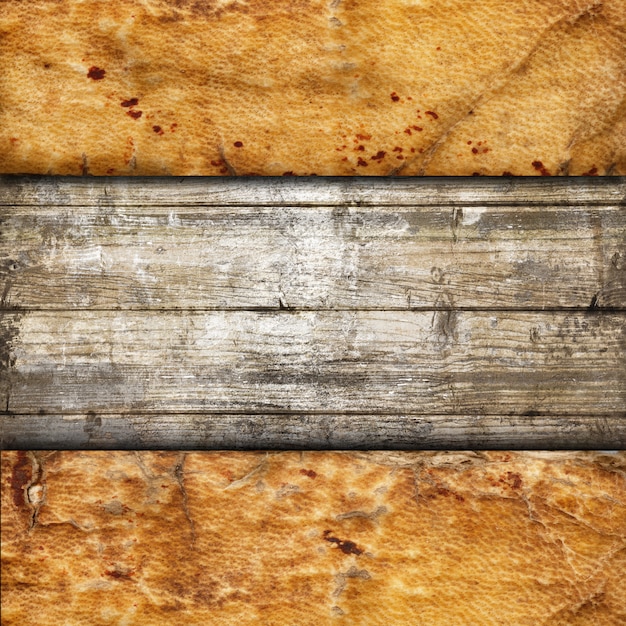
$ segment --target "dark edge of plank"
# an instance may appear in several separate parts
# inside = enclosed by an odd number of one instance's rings
[[[379,450],[447,450],[451,449],[496,450],[582,450],[593,449],[614,450],[626,448],[626,416],[501,416],[331,415],[293,414],[286,415],[137,414],[100,415],[89,413],[85,415],[0,415],[3,423],[2,449],[129,450]]]
[[[553,205],[583,204],[587,205],[626,204],[626,177],[559,177],[555,178],[533,177],[408,177],[404,178],[362,177],[286,177],[248,177],[244,178],[202,177],[62,177],[19,175],[0,175],[0,206],[46,205],[65,206],[89,205],[106,206],[140,205],[145,206],[171,205],[174,198],[177,206],[218,205],[223,206],[253,204],[257,206],[312,205],[323,206],[346,205],[410,205],[514,205],[518,204]]]

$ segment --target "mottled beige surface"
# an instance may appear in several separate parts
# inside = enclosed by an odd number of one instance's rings
[[[2,452],[2,625],[122,625],[201,624],[224,625],[441,625],[618,626],[626,621],[626,454],[568,453],[264,453]]]
[[[63,0],[0,1],[0,172],[68,174],[277,175],[537,175],[626,174],[626,0],[382,0]]]

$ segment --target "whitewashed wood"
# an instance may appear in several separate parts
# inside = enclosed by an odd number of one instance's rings
[[[33,309],[252,309],[257,308],[332,309],[538,309],[603,307],[626,308],[626,207],[547,206],[314,207],[81,207],[63,208],[47,205],[32,207],[6,207],[0,216],[0,293],[3,306]]]
[[[436,449],[605,449],[623,448],[626,443],[626,416],[573,416],[379,415],[303,414],[297,415],[149,414],[90,414],[84,415],[11,415],[5,417],[8,434],[2,444],[8,449],[169,449],[173,450],[224,449],[252,450],[261,449],[376,449],[391,450]]]
[[[94,411],[99,414],[125,412],[329,413],[487,415],[623,415],[626,411],[626,314],[539,313],[415,312],[236,312],[178,313],[85,311],[81,312],[39,312],[5,315],[1,323],[9,340],[6,377],[10,381],[1,405],[16,414],[53,413],[78,414]]]
[[[559,178],[530,177],[524,178],[418,178],[350,178],[267,178],[145,178],[139,177],[123,178],[8,176],[0,176],[0,206],[32,205],[37,206],[147,206],[170,205],[185,206],[230,205],[281,206],[306,205],[310,206],[383,205],[401,206],[486,205],[601,205],[624,204],[626,197],[626,181],[623,177]]]

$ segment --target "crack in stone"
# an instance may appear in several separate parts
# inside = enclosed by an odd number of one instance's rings
[[[356,566],[351,566],[347,572],[340,572],[335,576],[336,586],[331,595],[334,598],[338,598],[345,589],[348,579],[353,579],[370,580],[372,577],[366,569],[359,570]]]
[[[218,152],[228,171],[231,176],[237,176],[237,172],[235,168],[226,156],[224,148],[222,144],[218,144]]]
[[[380,506],[370,513],[364,511],[358,510],[352,511],[342,514],[337,515],[335,518],[338,521],[355,518],[364,518],[376,522],[380,516],[388,512],[388,509],[384,506]]]
[[[183,510],[190,527],[191,533],[191,547],[194,548],[196,540],[196,534],[195,525],[190,513],[188,503],[188,496],[184,482],[184,465],[186,458],[186,453],[180,452],[174,470],[174,475],[179,487],[182,496]]]
[[[43,460],[34,452],[29,452],[28,454],[32,464],[32,475],[31,480],[24,488],[26,499],[32,510],[30,524],[28,530],[29,534],[39,523],[38,518],[41,507],[46,503],[46,496],[47,488],[44,474],[45,470]]]
[[[267,457],[265,457],[258,465],[245,475],[241,478],[233,481],[227,485],[224,489],[224,491],[232,489],[237,489],[247,484],[252,477],[258,473],[267,470]]]
[[[439,150],[453,131],[472,114],[476,109],[489,101],[504,90],[518,76],[525,70],[541,46],[545,37],[549,33],[558,29],[565,23],[574,24],[597,8],[602,6],[602,2],[595,0],[573,15],[566,15],[552,23],[539,34],[534,44],[527,53],[512,66],[506,74],[492,77],[492,87],[480,93],[466,108],[467,112],[451,123],[429,148],[425,150],[423,154],[416,154],[413,158],[406,160],[399,166],[390,171],[386,176],[395,176],[422,157],[423,161],[417,175],[424,176],[426,170]]]

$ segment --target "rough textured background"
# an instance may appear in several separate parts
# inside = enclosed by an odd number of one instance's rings
[[[326,453],[2,452],[2,626],[30,624],[299,624],[402,624],[561,625],[618,626],[626,621],[626,453]]]
[[[5,0],[0,3],[0,172],[56,174],[295,175],[537,175],[626,174],[626,0],[488,0],[479,3],[465,0],[129,0],[123,3],[96,0]]]

